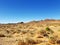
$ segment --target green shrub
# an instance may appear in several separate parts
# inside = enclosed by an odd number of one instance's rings
[[[45,28],[47,29],[45,30],[50,31],[50,28],[48,27]]]
[[[46,31],[49,31],[50,33],[54,33],[53,30],[52,30],[48,27],[46,27]]]

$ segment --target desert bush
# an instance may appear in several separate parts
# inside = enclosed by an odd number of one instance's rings
[[[38,44],[39,44],[43,42],[42,40],[37,39],[35,40],[37,45]]]
[[[16,30],[16,33],[20,33],[22,31],[20,30]]]
[[[47,33],[42,36],[49,37]]]
[[[22,24],[25,22],[20,22]]]
[[[57,40],[56,43],[59,44],[60,44],[60,40]]]
[[[38,35],[37,38],[43,38],[43,36],[42,35]]]
[[[0,37],[5,37],[5,35],[4,34],[0,34]]]
[[[51,32],[49,33],[54,33],[53,30],[52,30],[48,27],[46,27],[46,31]]]
[[[9,31],[13,34],[16,33],[16,30],[11,30]]]
[[[9,34],[13,34],[17,31],[13,30],[6,30],[6,33]]]
[[[21,31],[23,34],[26,34],[27,32],[28,31],[25,30]]]
[[[37,42],[32,39],[28,39],[27,42],[30,44],[37,44]]]
[[[57,37],[55,36],[51,36],[53,37],[49,37],[49,42],[53,44],[55,44],[57,40]]]
[[[19,41],[18,44],[19,45],[26,45],[23,41]]]
[[[9,34],[11,32],[7,30],[5,31]]]
[[[31,31],[28,32],[33,35],[35,32],[35,30]]]
[[[48,35],[45,30],[41,30],[40,33],[42,35],[45,37],[48,37]]]
[[[22,40],[18,42],[18,45],[34,45],[29,41],[23,42],[25,41]]]
[[[40,34],[42,35],[46,34],[46,31],[44,30],[40,30]]]
[[[47,29],[45,30],[50,31],[50,28],[48,27],[45,28]]]
[[[24,22],[19,22],[16,24],[24,24]]]
[[[41,43],[42,41],[43,40],[33,39],[29,37],[29,38],[26,39],[26,41],[28,44],[32,44],[32,45]]]

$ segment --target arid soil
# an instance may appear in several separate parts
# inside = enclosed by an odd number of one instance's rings
[[[14,23],[12,24],[13,23],[9,24],[11,23],[7,24],[0,24],[0,45],[60,45],[60,20],[47,19],[45,20],[37,21],[33,21],[26,23],[22,22],[18,23]]]

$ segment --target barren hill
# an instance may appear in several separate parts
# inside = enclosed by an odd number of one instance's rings
[[[16,23],[2,24],[0,24],[0,45],[60,45],[60,20],[48,19],[44,19],[46,20],[37,21],[33,21],[25,23],[24,22]]]
[[[0,28],[10,28],[10,27],[14,28],[14,27],[18,28],[18,26],[22,26],[20,27],[24,26],[22,27],[27,26],[29,25],[30,26],[36,24],[34,25],[38,25],[47,24],[45,25],[52,24],[56,24],[54,25],[59,24],[60,24],[60,20],[48,19],[44,19],[46,20],[34,21],[28,22],[26,23],[22,22],[16,23],[12,23],[4,24],[0,24]]]

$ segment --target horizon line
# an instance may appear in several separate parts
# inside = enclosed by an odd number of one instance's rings
[[[25,21],[21,21],[11,22],[13,21],[9,22],[2,22],[4,23],[1,22],[0,24],[11,24],[22,23],[20,22],[26,23],[36,21],[48,20],[60,20],[60,19],[46,19],[48,18],[44,19],[36,20]]]

